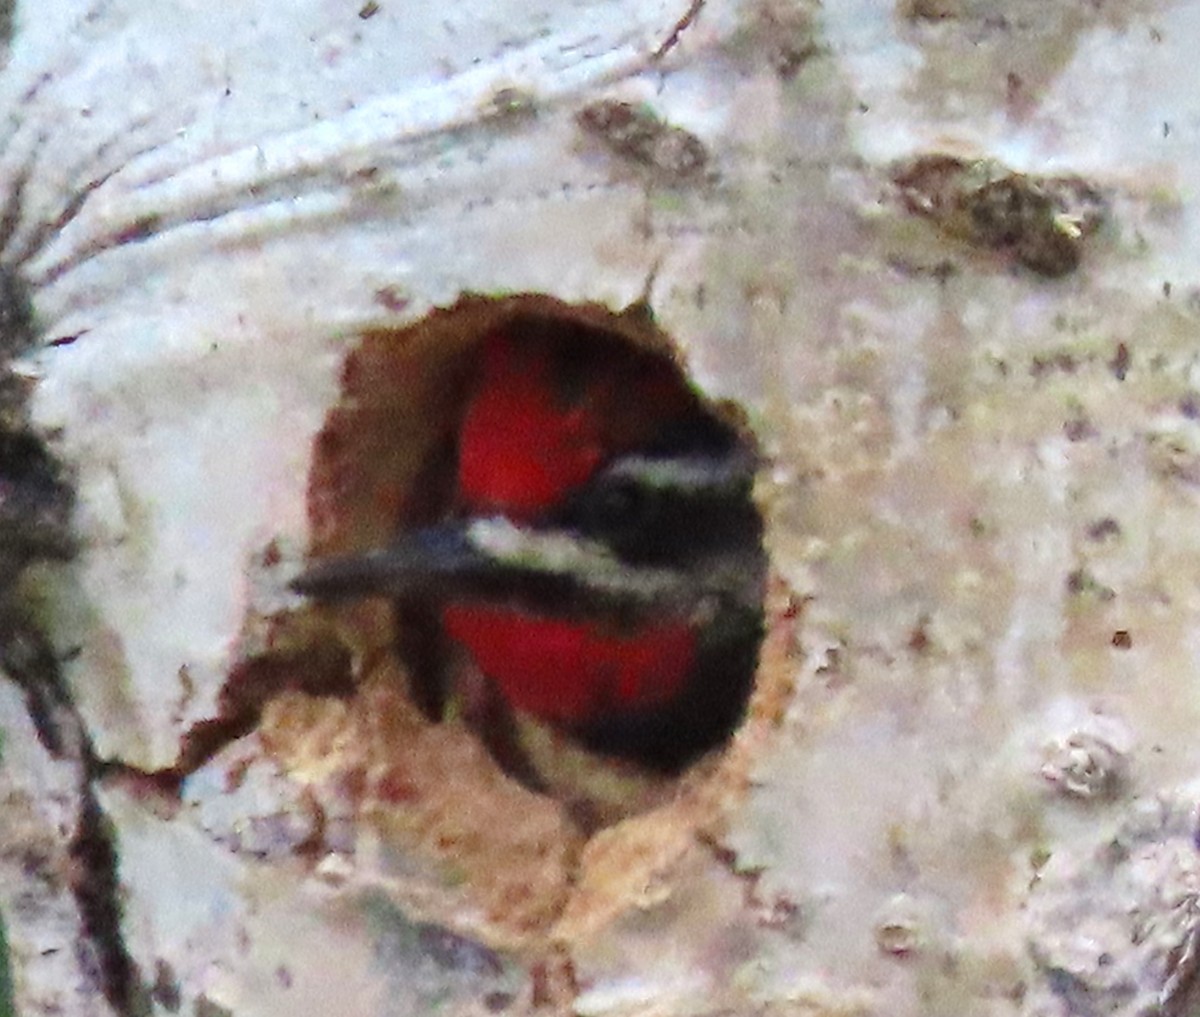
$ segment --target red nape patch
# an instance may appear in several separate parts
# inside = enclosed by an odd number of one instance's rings
[[[617,636],[593,622],[537,617],[506,608],[471,605],[448,605],[442,614],[446,632],[468,649],[481,671],[498,685],[511,706],[549,722],[567,725],[585,724],[615,713],[649,709],[666,704],[681,693],[694,664],[695,635],[684,622],[659,622]]]
[[[577,346],[518,334],[519,324],[492,332],[485,340],[476,391],[469,403],[460,430],[458,486],[463,505],[474,511],[500,511],[517,520],[535,519],[592,476],[606,461],[643,443],[670,420],[693,410],[694,399],[666,361],[626,349],[582,350]],[[593,361],[584,372],[578,361],[586,355]]]
[[[463,499],[473,507],[507,510],[510,515],[530,518],[558,500],[563,493],[584,482],[606,457],[601,434],[602,417],[578,402],[565,402],[557,390],[551,362],[533,347],[516,345],[505,333],[494,332],[485,340],[484,359],[477,394],[470,404],[460,431],[459,489]]]

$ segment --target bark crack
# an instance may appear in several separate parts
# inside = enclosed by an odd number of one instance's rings
[[[81,932],[76,959],[81,975],[98,989],[119,1017],[138,1017],[149,1012],[149,998],[122,936],[116,840],[95,792],[103,769],[64,680],[56,654],[23,605],[22,578],[29,564],[42,560],[65,560],[76,551],[70,523],[74,493],[68,479],[28,420],[27,404],[29,386],[11,370],[11,360],[33,344],[37,332],[25,282],[12,267],[0,264],[0,670],[24,692],[27,711],[41,744],[52,757],[73,765],[78,809],[67,847],[67,885],[75,901]],[[0,250],[9,248],[20,217],[23,186],[33,168],[30,160],[0,206]]]
[[[656,61],[660,60],[672,49],[677,45],[682,35],[696,20],[704,7],[706,0],[691,0],[688,8],[678,21],[674,25],[666,38],[655,51],[652,55],[652,59]]]
[[[124,941],[118,874],[118,856],[114,833],[100,804],[95,790],[106,766],[97,758],[81,718],[63,681],[56,657],[45,638],[11,610],[0,623],[0,668],[23,690],[31,720],[44,747],[53,757],[77,764],[79,809],[76,826],[67,848],[73,865],[70,887],[77,906],[84,935],[78,951],[81,967],[91,976],[115,1012],[122,1017],[140,1017],[150,1012],[149,993]]]

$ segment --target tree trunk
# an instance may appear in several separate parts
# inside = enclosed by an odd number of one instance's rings
[[[0,970],[0,1013],[262,1015],[574,1012],[582,1015],[1190,1013],[1200,920],[1197,509],[1200,455],[1196,200],[1199,5],[913,0],[892,6],[777,0],[458,5],[263,0],[236,5],[12,0],[4,6],[6,123],[0,155],[0,646],[0,873],[8,971]],[[428,470],[450,441],[482,336],[517,315],[584,325],[672,352],[697,388],[755,437],[770,576],[763,648],[749,711],[728,744],[676,778],[647,777],[521,729],[567,784],[534,790],[504,773],[462,718],[431,724],[406,691],[417,648],[385,603],[315,606],[288,588],[309,557],[377,544],[439,497]]]

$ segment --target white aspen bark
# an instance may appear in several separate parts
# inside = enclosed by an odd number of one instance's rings
[[[12,648],[39,631],[55,650],[57,678],[0,680],[0,903],[9,957],[0,1013],[291,1017],[564,1012],[585,1015],[1115,1015],[1192,1013],[1200,920],[1200,637],[1200,205],[1200,3],[716,0],[421,4],[384,0],[257,0],[231,5],[123,0],[8,1],[0,82],[0,268],[30,300],[32,328],[18,329],[18,297],[0,309],[0,380],[29,384],[22,411],[73,487],[73,555],[0,578],[26,629],[0,632]],[[320,532],[321,492],[353,516],[369,478],[402,499],[445,411],[438,393],[489,323],[516,307],[595,319],[645,303],[704,393],[739,405],[765,456],[758,489],[772,571],[763,659],[750,715],[727,749],[673,783],[626,781],[614,793],[638,805],[588,838],[558,801],[505,778],[463,725],[416,720],[381,604],[322,618],[286,587]],[[363,506],[358,535],[386,536],[382,518]]]

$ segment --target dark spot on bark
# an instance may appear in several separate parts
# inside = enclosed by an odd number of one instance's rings
[[[1008,72],[1006,76],[1006,103],[1011,106],[1017,104],[1022,100],[1024,91],[1024,82],[1020,75],[1014,72]]]
[[[1124,629],[1114,631],[1111,638],[1111,644],[1114,648],[1121,649],[1130,649],[1133,645],[1132,637],[1129,631]]]
[[[417,936],[422,952],[433,959],[438,966],[446,970],[460,972],[479,977],[497,977],[503,972],[503,966],[498,956],[492,951],[478,943],[439,926],[427,924],[417,926]]]
[[[1066,582],[1067,593],[1076,597],[1089,597],[1098,601],[1105,602],[1113,600],[1116,596],[1115,591],[1101,583],[1088,571],[1084,568],[1079,568],[1068,574]]]
[[[180,987],[173,969],[166,961],[160,959],[155,964],[155,980],[150,990],[150,995],[153,1001],[171,1013],[177,1012],[181,1005]]]
[[[1098,432],[1086,416],[1077,416],[1064,422],[1063,431],[1068,440],[1072,442],[1079,442],[1097,436]]]
[[[233,1011],[214,1002],[205,995],[201,995],[196,1000],[194,1010],[194,1017],[233,1017]]]
[[[375,301],[386,310],[395,313],[400,313],[408,307],[410,300],[401,290],[394,286],[385,286],[375,291]]]
[[[903,18],[912,22],[935,22],[956,19],[962,16],[962,0],[901,0],[897,9],[898,14]]]
[[[1131,358],[1127,344],[1123,342],[1119,342],[1113,357],[1108,366],[1109,366],[1115,378],[1119,381],[1124,381],[1130,366]]]
[[[1119,522],[1114,517],[1102,517],[1089,525],[1086,532],[1089,539],[1099,541],[1112,537],[1119,537],[1122,532]]]
[[[932,644],[927,631],[928,619],[923,617],[914,628],[910,634],[907,645],[910,651],[919,655],[923,653],[929,649]]]
[[[612,152],[638,165],[656,172],[669,182],[682,182],[698,177],[707,165],[708,154],[704,144],[693,134],[662,119],[649,107],[613,100],[601,100],[585,107],[576,115],[576,122],[585,133],[599,141]]]
[[[154,234],[161,224],[161,216],[150,214],[140,218],[117,233],[113,239],[118,244],[132,243],[144,240]]]
[[[1050,353],[1035,355],[1032,359],[1030,367],[1030,373],[1032,377],[1039,378],[1056,371],[1072,375],[1078,368],[1078,361],[1071,353],[1064,351],[1055,351]]]
[[[62,347],[69,346],[75,343],[82,335],[86,334],[87,330],[81,332],[54,338],[47,341],[46,345],[50,347]]]
[[[277,540],[272,540],[268,542],[261,555],[260,560],[264,567],[270,568],[278,565],[282,559],[282,553]]]
[[[494,991],[486,994],[483,998],[483,1005],[489,1012],[496,1013],[502,1012],[510,1007],[515,1000],[515,996],[512,993],[500,991]]]
[[[1098,230],[1108,214],[1107,203],[1099,190],[1079,177],[1041,177],[1014,172],[991,160],[965,160],[939,153],[907,161],[897,166],[892,174],[902,202],[910,212],[931,220],[945,233],[982,248],[1010,254],[1018,262],[1043,277],[1054,278],[1068,274],[1078,266],[1084,241]]]

